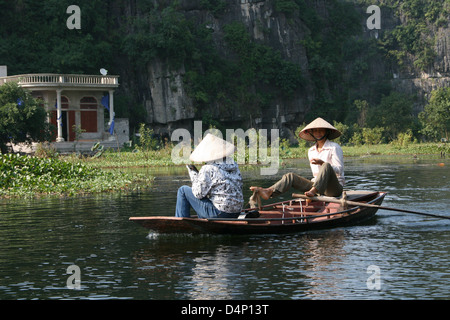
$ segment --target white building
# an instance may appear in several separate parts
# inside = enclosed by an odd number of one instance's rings
[[[29,90],[34,98],[42,98],[50,115],[48,121],[54,124],[57,129],[53,138],[53,144],[56,149],[62,151],[68,151],[73,150],[75,139],[78,150],[90,148],[95,143],[100,142],[106,147],[118,148],[129,140],[128,135],[128,119],[116,119],[114,112],[114,91],[119,85],[118,76],[110,75],[51,74],[27,74],[8,76],[6,66],[0,66],[0,85],[12,81],[17,82],[20,86]],[[76,128],[81,129],[81,135],[76,139]],[[120,131],[115,130],[120,126]]]

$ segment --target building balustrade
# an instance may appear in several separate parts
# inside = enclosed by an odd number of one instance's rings
[[[18,82],[19,85],[23,87],[50,86],[58,87],[63,86],[84,86],[118,87],[118,76],[88,75],[66,74],[24,74],[22,75],[17,75],[4,77],[0,77],[0,85],[12,81]]]

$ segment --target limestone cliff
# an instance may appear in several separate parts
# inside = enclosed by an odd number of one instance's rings
[[[399,91],[404,92],[408,94],[417,96],[417,100],[415,104],[415,112],[417,113],[423,110],[424,105],[426,104],[430,94],[434,90],[450,86],[450,27],[448,23],[445,27],[438,27],[431,28],[431,36],[435,39],[432,48],[436,54],[432,64],[424,71],[413,68],[414,61],[410,62],[409,67],[404,70],[399,70],[398,73],[394,73],[392,81],[394,88]]]
[[[342,122],[346,116],[344,108],[356,98],[370,100],[372,96],[379,94],[373,86],[381,82],[390,82],[394,89],[417,96],[415,112],[422,110],[428,94],[434,89],[449,86],[450,76],[450,29],[447,21],[437,26],[430,26],[430,37],[435,39],[432,45],[435,53],[434,62],[424,71],[419,71],[414,65],[414,55],[406,57],[407,63],[401,67],[388,61],[377,51],[369,54],[364,46],[367,39],[374,39],[404,23],[406,18],[398,15],[391,9],[382,6],[382,26],[380,30],[367,30],[366,23],[368,15],[363,1],[339,1],[313,0],[297,1],[251,0],[206,1],[210,6],[199,0],[180,0],[177,9],[189,22],[204,26],[209,30],[216,49],[224,59],[238,59],[224,40],[225,27],[234,22],[242,23],[253,41],[269,47],[280,53],[282,58],[294,64],[300,69],[303,81],[289,96],[277,94],[277,91],[271,91],[274,85],[257,83],[248,87],[249,91],[260,89],[270,92],[270,100],[252,114],[245,113],[243,109],[232,110],[228,107],[222,108],[218,101],[208,101],[207,105],[199,106],[186,85],[187,66],[182,63],[174,69],[166,59],[159,57],[149,60],[137,69],[131,68],[129,64],[123,64],[121,74],[122,90],[133,93],[135,99],[144,105],[147,112],[147,120],[159,133],[169,133],[178,126],[191,128],[194,119],[200,119],[206,108],[213,119],[228,125],[247,127],[279,128],[282,137],[292,138],[295,128],[313,114],[324,114]],[[359,25],[352,31],[342,29],[340,17],[349,10],[343,4],[350,3],[358,14]],[[146,11],[133,1],[127,4],[117,4],[128,16],[144,16]],[[332,43],[333,36],[338,37],[348,31],[347,39],[362,39],[362,46],[360,50],[350,47],[357,41],[345,43]],[[320,30],[311,29],[313,18],[320,22]],[[336,59],[322,52],[332,49],[336,51]],[[293,5],[298,13],[290,12],[286,5]],[[303,14],[306,9],[315,14]],[[210,5],[220,5],[220,10]]]

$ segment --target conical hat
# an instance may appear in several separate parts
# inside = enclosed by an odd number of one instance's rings
[[[327,138],[330,140],[334,139],[340,136],[341,134],[342,133],[329,123],[323,119],[319,117],[306,126],[299,134],[299,137],[305,140],[310,141],[315,141],[315,140],[307,131],[311,129],[318,128],[322,128],[331,130]]]
[[[216,160],[221,159],[230,155],[234,152],[234,145],[210,133],[208,133],[204,138],[198,145],[191,154],[189,159],[194,162],[207,162]]]

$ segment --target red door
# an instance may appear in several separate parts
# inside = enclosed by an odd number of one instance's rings
[[[74,141],[76,137],[73,127],[75,124],[75,111],[71,110],[67,110],[69,111],[62,111],[61,119],[62,125],[62,135],[65,141]],[[51,114],[50,121],[50,123],[54,125],[54,132],[52,132],[52,136],[51,137],[52,141],[56,141],[57,136],[58,132],[57,123],[57,111],[53,110]]]
[[[85,132],[89,132],[93,133],[97,132],[98,127],[97,126],[97,111],[98,105],[97,100],[93,97],[83,97],[80,101],[80,113],[81,127]]]
[[[50,118],[50,122],[54,127],[52,128],[51,141],[56,141],[58,131],[57,130],[57,111],[53,110],[51,113]]]
[[[67,118],[68,126],[68,134],[69,138],[68,141],[74,141],[76,137],[75,134],[74,128],[73,127],[75,124],[75,111],[71,110],[66,112],[68,113],[68,118],[68,120]]]

